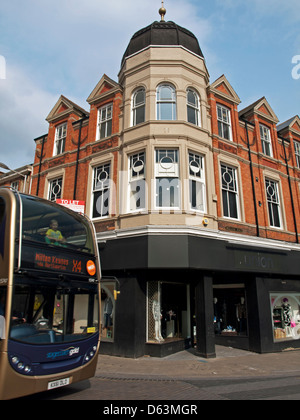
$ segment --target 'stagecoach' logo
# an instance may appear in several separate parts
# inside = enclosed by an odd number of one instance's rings
[[[79,347],[70,347],[67,349],[55,352],[51,352],[47,353],[47,359],[55,359],[58,357],[68,356],[70,357],[75,354],[78,354],[80,349]]]

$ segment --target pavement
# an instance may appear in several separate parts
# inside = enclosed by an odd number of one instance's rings
[[[27,397],[26,400],[90,400],[95,400],[98,412],[104,414],[120,414],[120,408],[135,409],[137,415],[152,414],[167,414],[172,407],[168,401],[191,402],[197,406],[197,413],[202,410],[200,401],[231,400],[300,400],[300,350],[289,350],[277,353],[259,354],[222,346],[216,346],[216,359],[205,359],[198,356],[194,349],[185,350],[163,358],[149,357],[142,357],[134,359],[99,354],[95,376],[86,381]],[[164,405],[159,405],[156,412],[154,402],[162,400]],[[176,414],[188,414],[180,411]],[[189,406],[183,405],[180,409]],[[76,409],[77,405],[71,406]]]
[[[216,358],[210,359],[200,358],[196,353],[194,349],[190,349],[179,352],[163,358],[149,357],[145,356],[137,359],[133,359],[104,355],[99,355],[97,370],[95,376],[99,378],[116,379],[177,380],[199,378],[228,378],[276,376],[290,375],[294,376],[300,374],[300,350],[288,349],[282,352],[275,353],[259,354],[251,352],[223,346],[216,346]]]

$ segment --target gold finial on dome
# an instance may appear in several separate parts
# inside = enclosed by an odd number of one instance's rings
[[[160,9],[159,8],[159,13],[161,16],[161,22],[164,22],[164,17],[166,13],[166,9],[164,7],[164,1],[162,0],[162,5]]]

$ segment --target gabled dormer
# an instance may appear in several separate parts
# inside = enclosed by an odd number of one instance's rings
[[[62,94],[48,115],[46,119],[49,123],[49,128],[47,140],[47,144],[45,148],[45,157],[48,158],[54,157],[60,155],[73,148],[72,141],[66,141],[74,136],[72,124],[73,123],[83,118],[88,118],[89,113],[79,106],[64,96]]]
[[[279,122],[278,118],[265,97],[263,97],[258,100],[245,108],[239,112],[239,117],[247,119],[251,122],[251,118],[253,123],[254,114],[255,115],[271,123],[276,124]]]
[[[111,97],[121,90],[120,85],[116,82],[114,81],[105,74],[104,74],[91,93],[87,99],[87,101],[90,105],[94,104],[98,102],[104,101],[108,98]]]
[[[257,140],[256,145],[257,151],[261,153],[265,156],[277,159],[279,155],[278,152],[278,145],[276,125],[279,121],[275,113],[265,97],[263,97],[258,100],[250,105],[239,112],[239,118],[246,120],[252,123],[255,127],[255,136]]]
[[[90,142],[104,139],[118,133],[119,129],[119,122],[120,110],[122,99],[122,90],[119,84],[111,79],[105,74],[104,74],[87,99],[87,102],[91,105],[90,112],[89,139]]]
[[[277,131],[279,136],[289,140],[291,151],[293,158],[294,166],[300,170],[300,119],[298,115],[296,116],[277,126]]]
[[[225,75],[220,76],[215,82],[212,83],[209,87],[210,92],[214,93],[216,97],[224,99],[226,101],[239,105],[241,101],[239,97],[228,80]]]
[[[50,123],[54,123],[60,120],[66,119],[72,114],[74,114],[74,120],[82,118],[88,116],[88,112],[76,104],[65,97],[62,94],[48,115],[46,119],[46,121]],[[75,117],[77,116],[78,118]]]
[[[208,97],[211,105],[212,125],[212,134],[217,136],[221,139],[237,142],[238,124],[238,114],[237,107],[241,102],[239,97],[225,76],[224,74],[208,87]]]
[[[290,119],[285,122],[280,124],[277,126],[277,130],[280,135],[284,137],[295,135],[296,137],[300,137],[300,119],[298,115],[296,115]]]

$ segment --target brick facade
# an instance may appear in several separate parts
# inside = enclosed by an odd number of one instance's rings
[[[300,347],[300,296],[299,261],[300,205],[300,117],[296,116],[281,124],[265,96],[243,109],[238,95],[224,74],[211,84],[205,61],[193,35],[173,22],[161,20],[135,33],[122,60],[118,83],[104,74],[87,99],[89,110],[84,110],[62,95],[47,116],[49,132],[35,139],[36,149],[33,168],[31,193],[52,200],[58,198],[84,201],[86,213],[94,222],[100,252],[103,276],[103,298],[117,290],[121,293],[115,305],[113,327],[102,328],[102,352],[136,358],[144,354],[165,355],[195,344],[200,355],[214,357],[216,343],[261,352],[282,350],[287,344],[278,340],[277,329],[273,321],[273,308],[281,293],[293,303],[297,318],[297,338],[285,332],[289,346]],[[173,311],[177,314],[176,331],[170,335],[166,324],[163,340],[157,336],[153,306],[155,300],[160,304],[165,317]],[[247,314],[242,323],[237,318],[236,307],[246,302]],[[158,45],[148,44],[156,38]]]
[[[266,98],[262,98],[238,112],[241,101],[224,74],[206,88],[206,98],[200,98],[208,106],[200,111],[206,113],[210,126],[209,131],[213,161],[213,168],[206,168],[207,177],[209,172],[214,174],[213,188],[207,195],[213,195],[213,201],[216,205],[216,214],[211,206],[202,217],[211,217],[212,223],[210,227],[223,231],[284,241],[298,242],[300,229],[300,159],[299,154],[300,146],[300,118],[296,116],[284,123],[278,125],[279,121]],[[62,95],[46,118],[49,123],[48,133],[36,139],[36,149],[33,167],[31,193],[49,199],[49,184],[54,178],[62,177],[61,198],[86,201],[86,212],[91,216],[91,203],[93,176],[93,167],[110,161],[111,169],[111,180],[114,186],[114,195],[111,195],[109,217],[95,221],[97,231],[117,229],[122,219],[120,197],[125,184],[121,184],[121,174],[128,170],[124,162],[128,159],[123,142],[130,134],[130,145],[145,147],[147,139],[139,133],[138,128],[126,128],[130,119],[128,101],[124,96],[124,90],[128,88],[122,77],[121,85],[104,75],[88,98],[89,111],[84,110]],[[238,217],[225,217],[224,212],[221,165],[235,169],[236,178]],[[280,226],[271,226],[266,190],[266,180],[271,180],[278,190],[278,207],[280,214]],[[112,104],[111,133],[102,139],[98,139],[99,109]],[[230,138],[225,139],[219,131],[217,106],[227,109],[230,120]],[[55,153],[55,143],[57,128],[66,123],[66,136],[64,150],[60,153]],[[270,137],[270,157],[264,149],[261,137],[261,125]],[[0,179],[1,185],[9,185],[9,180],[3,174]],[[176,133],[172,146],[180,141],[184,143]],[[185,147],[190,147],[189,139],[187,135]],[[163,134],[171,132],[164,125]],[[161,224],[165,223],[166,217],[161,217]],[[155,101],[153,93],[148,100]],[[182,214],[187,210],[182,207]],[[199,130],[199,141],[202,135]],[[138,225],[140,218],[136,217]],[[147,224],[153,223],[148,219]],[[146,117],[150,113],[146,110]],[[170,122],[169,127],[175,122]]]

